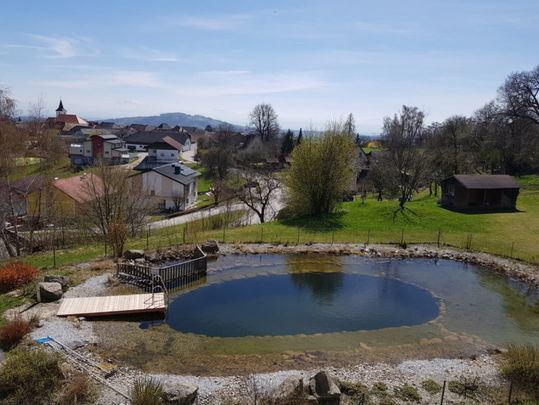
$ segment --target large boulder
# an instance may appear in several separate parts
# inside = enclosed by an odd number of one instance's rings
[[[51,302],[56,301],[62,298],[63,292],[62,285],[57,282],[39,282],[37,290],[37,298],[39,302]]]
[[[63,290],[66,291],[68,287],[68,281],[67,277],[58,275],[47,275],[43,278],[45,282],[56,282],[61,284]]]
[[[176,381],[167,380],[163,382],[163,399],[166,404],[175,405],[189,405],[193,404],[197,396],[198,392],[198,388],[197,386],[185,383],[181,383]]]
[[[215,240],[209,240],[207,241],[201,245],[201,249],[204,253],[211,254],[215,254],[219,252],[219,246],[217,241]]]
[[[130,260],[138,259],[140,258],[144,258],[144,251],[142,250],[129,249],[131,250],[127,250],[124,254],[124,258]]]
[[[284,380],[281,384],[271,391],[270,396],[274,404],[286,404],[291,403],[295,401],[306,399],[307,395],[304,389],[303,378],[300,376],[290,376]]]
[[[317,399],[320,404],[339,404],[340,400],[341,392],[338,386],[328,373],[325,371],[319,371],[315,376],[310,379],[309,384],[309,388],[312,395]]]

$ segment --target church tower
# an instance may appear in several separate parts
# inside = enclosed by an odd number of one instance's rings
[[[60,99],[59,105],[57,109],[56,110],[56,117],[57,117],[61,115],[66,114],[67,112],[63,106],[62,100]]]

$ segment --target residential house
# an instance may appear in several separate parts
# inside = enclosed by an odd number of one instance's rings
[[[40,176],[32,176],[10,182],[5,182],[0,185],[0,205],[3,211],[9,213],[9,217],[23,217],[31,214],[28,209],[28,196],[40,189],[46,180]]]
[[[177,163],[169,163],[141,173],[132,177],[132,182],[139,182],[133,186],[140,187],[143,193],[148,196],[152,205],[157,209],[175,211],[180,211],[185,210],[191,207],[196,203],[197,197],[197,178],[201,174],[184,165]]]
[[[183,145],[178,142],[169,136],[166,136],[161,140],[148,145],[148,156],[134,169],[144,171],[170,163],[177,163],[180,158]]]
[[[109,134],[104,135],[94,135],[90,136],[82,142],[74,143],[70,144],[69,154],[72,165],[77,166],[84,166],[93,165],[102,160],[107,164],[124,164],[129,162],[129,151],[125,146],[125,142],[115,135]]]
[[[191,150],[191,137],[189,133],[185,131],[159,130],[154,130],[149,132],[145,131],[141,131],[125,136],[124,140],[128,149],[134,151],[148,151],[148,146],[157,142],[162,142],[164,137],[170,137],[175,141],[182,145],[182,151],[187,151]]]
[[[43,187],[30,194],[28,200],[28,205],[35,218],[47,217],[48,218],[54,217],[69,218],[75,217],[81,205],[89,202],[101,196],[104,191],[104,186],[101,178],[91,173],[85,173],[80,175],[61,179],[56,179],[50,183],[48,187]]]
[[[446,208],[465,211],[515,210],[517,198],[519,193],[520,186],[512,176],[504,175],[455,175],[441,182],[442,192],[441,205]]]

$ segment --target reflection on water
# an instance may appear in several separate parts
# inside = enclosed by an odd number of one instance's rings
[[[292,282],[299,290],[308,289],[314,298],[321,304],[331,305],[339,291],[343,285],[343,278],[341,257],[337,256],[329,257],[323,262],[306,262],[302,256],[291,255],[286,258],[286,268]],[[318,276],[318,273],[329,273],[322,277]]]

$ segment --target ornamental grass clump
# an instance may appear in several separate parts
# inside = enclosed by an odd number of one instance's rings
[[[131,400],[132,405],[158,405],[163,404],[163,394],[164,394],[162,385],[160,382],[150,378],[144,378],[135,380],[133,387],[130,392]]]
[[[533,345],[509,345],[506,352],[502,355],[501,368],[502,373],[516,388],[525,392],[537,400],[539,400],[539,346]]]
[[[28,264],[20,262],[12,262],[0,267],[0,293],[4,293],[10,291],[26,284],[36,279],[38,272],[36,268]]]
[[[16,317],[3,325],[0,329],[0,347],[5,350],[9,350],[15,346],[31,331],[32,327],[31,323],[25,320],[20,317]]]

